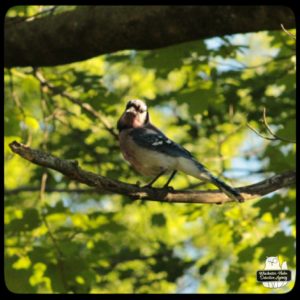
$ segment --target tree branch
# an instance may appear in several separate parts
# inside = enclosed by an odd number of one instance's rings
[[[79,167],[77,162],[64,160],[47,153],[27,147],[15,141],[9,144],[12,151],[28,161],[41,166],[55,170],[74,180],[96,188],[102,191],[104,190],[110,193],[114,193],[124,195],[136,200],[147,200],[164,202],[193,203],[221,203],[233,201],[220,191],[215,190],[199,191],[171,191],[166,189],[148,188],[142,188],[136,185],[128,184],[89,172],[85,171]],[[296,179],[295,171],[289,171],[282,174],[276,175],[258,183],[243,187],[237,188],[245,200],[254,199],[275,191],[281,188],[289,186],[295,183]]]
[[[292,38],[296,40],[296,36],[291,33],[285,29],[284,25],[282,24],[281,23],[281,27],[284,32]]]
[[[295,18],[293,12],[287,7],[279,6],[164,6],[81,6],[75,10],[35,19],[31,21],[15,23],[10,23],[6,17],[4,44],[4,67],[25,66],[51,66],[80,61],[100,55],[126,49],[135,49],[139,50],[154,49],[184,42],[217,36],[266,30],[281,30],[280,24],[284,23],[286,28],[295,28]]]

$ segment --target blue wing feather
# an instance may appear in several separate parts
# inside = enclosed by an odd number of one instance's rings
[[[150,131],[146,128],[135,128],[130,134],[134,142],[141,147],[159,152],[168,155],[175,157],[179,157],[192,158],[191,153],[181,146],[172,141],[166,137],[163,133]]]

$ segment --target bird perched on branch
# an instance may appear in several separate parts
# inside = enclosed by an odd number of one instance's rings
[[[145,176],[151,176],[155,177],[145,186],[151,187],[154,182],[162,175],[169,172],[173,172],[164,187],[167,188],[177,171],[180,171],[204,181],[212,183],[224,192],[232,199],[241,202],[245,201],[239,192],[211,174],[207,169],[192,156],[190,152],[164,135],[163,133],[150,122],[148,109],[145,103],[140,100],[130,100],[127,104],[124,112],[117,123],[117,127],[119,131],[119,140],[122,153],[125,159],[140,173]]]

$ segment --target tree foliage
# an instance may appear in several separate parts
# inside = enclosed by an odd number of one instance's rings
[[[152,121],[170,137],[183,145],[214,173],[235,186],[250,184],[277,173],[295,169],[295,40],[283,31],[266,31],[255,33],[234,35],[194,41],[156,50],[126,50],[63,66],[39,68],[30,67],[5,69],[5,231],[5,281],[9,290],[19,293],[169,293],[197,292],[202,293],[248,292],[255,293],[286,292],[294,286],[294,280],[283,289],[269,290],[256,281],[256,271],[263,268],[266,256],[279,256],[282,261],[287,261],[289,269],[295,271],[295,191],[293,187],[278,191],[264,198],[242,204],[204,205],[132,201],[124,196],[96,193],[54,171],[30,164],[10,151],[8,144],[15,140],[64,158],[77,161],[84,169],[112,178],[131,183],[147,181],[135,172],[122,158],[115,135],[115,125],[128,99],[141,98],[148,102]],[[178,174],[171,185],[177,189],[205,189],[211,187],[183,174]],[[271,136],[262,117],[265,108],[267,124],[279,138],[272,140],[264,139],[251,130],[247,124],[265,136]],[[14,7],[15,14],[22,15],[22,7]],[[158,181],[157,187],[166,182],[164,178]]]

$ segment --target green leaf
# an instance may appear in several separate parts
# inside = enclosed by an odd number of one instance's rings
[[[292,119],[290,120],[288,120],[286,124],[285,124],[283,129],[279,129],[276,133],[276,135],[285,139],[288,139],[292,141],[296,141],[296,120]]]
[[[147,52],[148,55],[144,57],[144,66],[147,68],[153,68],[157,69],[159,75],[165,76],[172,70],[180,67],[183,63],[184,59],[191,57],[192,53],[196,53],[199,55],[203,55],[206,49],[204,42],[200,40],[196,41],[188,42],[160,49]]]
[[[117,223],[113,221],[109,221],[111,222],[104,224],[99,227],[99,231],[103,232],[108,231],[114,233],[125,231],[126,231],[126,227],[124,225]]]
[[[56,255],[52,252],[54,249],[47,247],[49,248],[38,246],[34,246],[32,250],[32,251],[29,252],[28,255],[33,264],[39,262],[50,262],[50,259]]]
[[[200,275],[204,275],[210,268],[213,264],[214,262],[215,261],[211,260],[210,261],[200,266],[198,271]]]
[[[286,235],[282,232],[277,232],[274,236],[265,238],[260,241],[256,246],[256,247],[260,247],[264,250],[263,251],[260,256],[262,260],[267,256],[275,256],[282,255],[288,258],[289,262],[293,265],[294,258],[296,254],[295,241],[295,240],[292,236],[288,236]]]
[[[6,287],[13,293],[36,293],[36,288],[30,285],[29,282],[29,278],[32,274],[32,270],[30,269],[19,269],[17,270],[13,268],[12,269],[12,265],[20,258],[16,256],[11,256],[13,257],[5,257],[4,269],[5,281]]]
[[[61,213],[68,212],[68,208],[64,206],[63,202],[61,201],[59,202],[57,202],[54,206],[46,205],[45,206],[45,211],[47,215],[49,215],[57,213]]]
[[[23,217],[19,219],[14,219],[6,226],[6,230],[9,231],[13,232],[24,231],[29,231],[40,226],[41,222],[41,220],[39,216],[39,212],[35,209],[30,208],[23,211]]]
[[[232,266],[231,266],[228,274],[226,278],[226,281],[228,285],[228,292],[237,292],[241,283],[243,279],[244,273],[243,269],[239,266],[234,265]]]
[[[160,213],[156,214],[153,214],[151,220],[152,225],[159,226],[165,226],[166,222],[166,219],[164,215]]]

